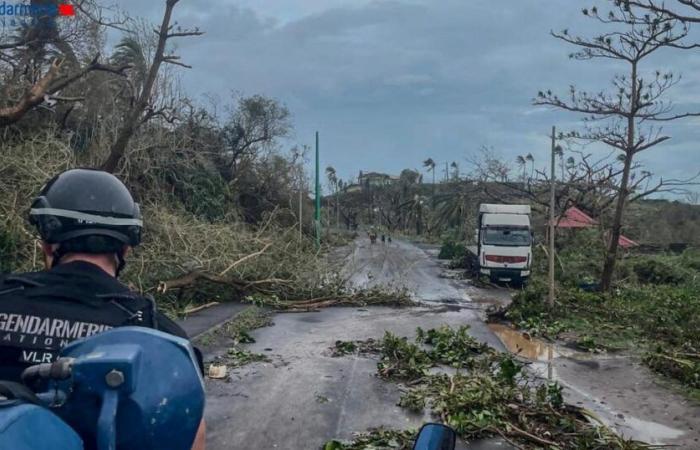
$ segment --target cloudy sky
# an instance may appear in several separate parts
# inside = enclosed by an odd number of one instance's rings
[[[531,106],[531,100],[540,88],[565,93],[570,84],[593,89],[605,88],[614,73],[625,68],[612,62],[587,63],[567,59],[572,48],[548,35],[550,30],[566,29],[585,35],[594,32],[592,24],[579,11],[597,0],[356,0],[181,0],[174,16],[181,26],[199,26],[207,35],[178,41],[179,52],[193,70],[182,70],[183,86],[193,98],[210,94],[225,104],[233,91],[246,95],[261,93],[282,100],[294,114],[295,136],[285,146],[295,143],[312,145],[314,130],[321,132],[322,166],[335,165],[341,178],[355,178],[359,170],[378,170],[397,174],[403,168],[418,168],[428,156],[440,163],[455,161],[466,167],[466,158],[483,145],[491,146],[507,161],[514,161],[517,154],[533,153],[540,167],[546,164],[550,126],[572,129],[579,124],[577,116]],[[664,128],[674,138],[640,158],[656,173],[668,177],[683,177],[699,169],[700,120],[691,119]],[[669,51],[647,63],[646,69],[672,70],[683,74],[683,81],[671,92],[678,111],[700,108],[700,52]],[[120,6],[131,13],[158,22],[163,1],[121,0]]]

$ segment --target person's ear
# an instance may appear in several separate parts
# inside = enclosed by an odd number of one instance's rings
[[[40,244],[44,258],[45,267],[47,270],[51,268],[53,263],[54,257],[54,253],[58,246],[58,244],[50,244],[44,241],[40,241]]]
[[[128,245],[125,245],[123,248],[122,253],[124,260],[128,256],[132,249],[132,247]]]

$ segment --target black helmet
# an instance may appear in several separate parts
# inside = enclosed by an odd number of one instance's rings
[[[42,239],[50,244],[81,241],[88,243],[80,246],[82,251],[90,253],[101,253],[104,247],[99,244],[90,248],[90,237],[104,237],[108,240],[123,245],[137,246],[141,242],[142,220],[139,205],[135,202],[125,185],[116,176],[103,171],[88,169],[72,169],[55,176],[43,187],[39,195],[32,204],[30,212],[30,222],[37,227]],[[97,243],[101,239],[92,239]]]

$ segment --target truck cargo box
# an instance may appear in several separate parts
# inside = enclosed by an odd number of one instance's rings
[[[517,205],[495,204],[481,204],[479,211],[482,214],[514,214],[531,215],[531,209],[530,205]]]

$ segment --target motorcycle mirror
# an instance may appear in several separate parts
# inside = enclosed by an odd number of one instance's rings
[[[454,450],[456,446],[456,432],[451,428],[442,424],[431,423],[423,426],[420,431],[413,448],[413,450]]]

